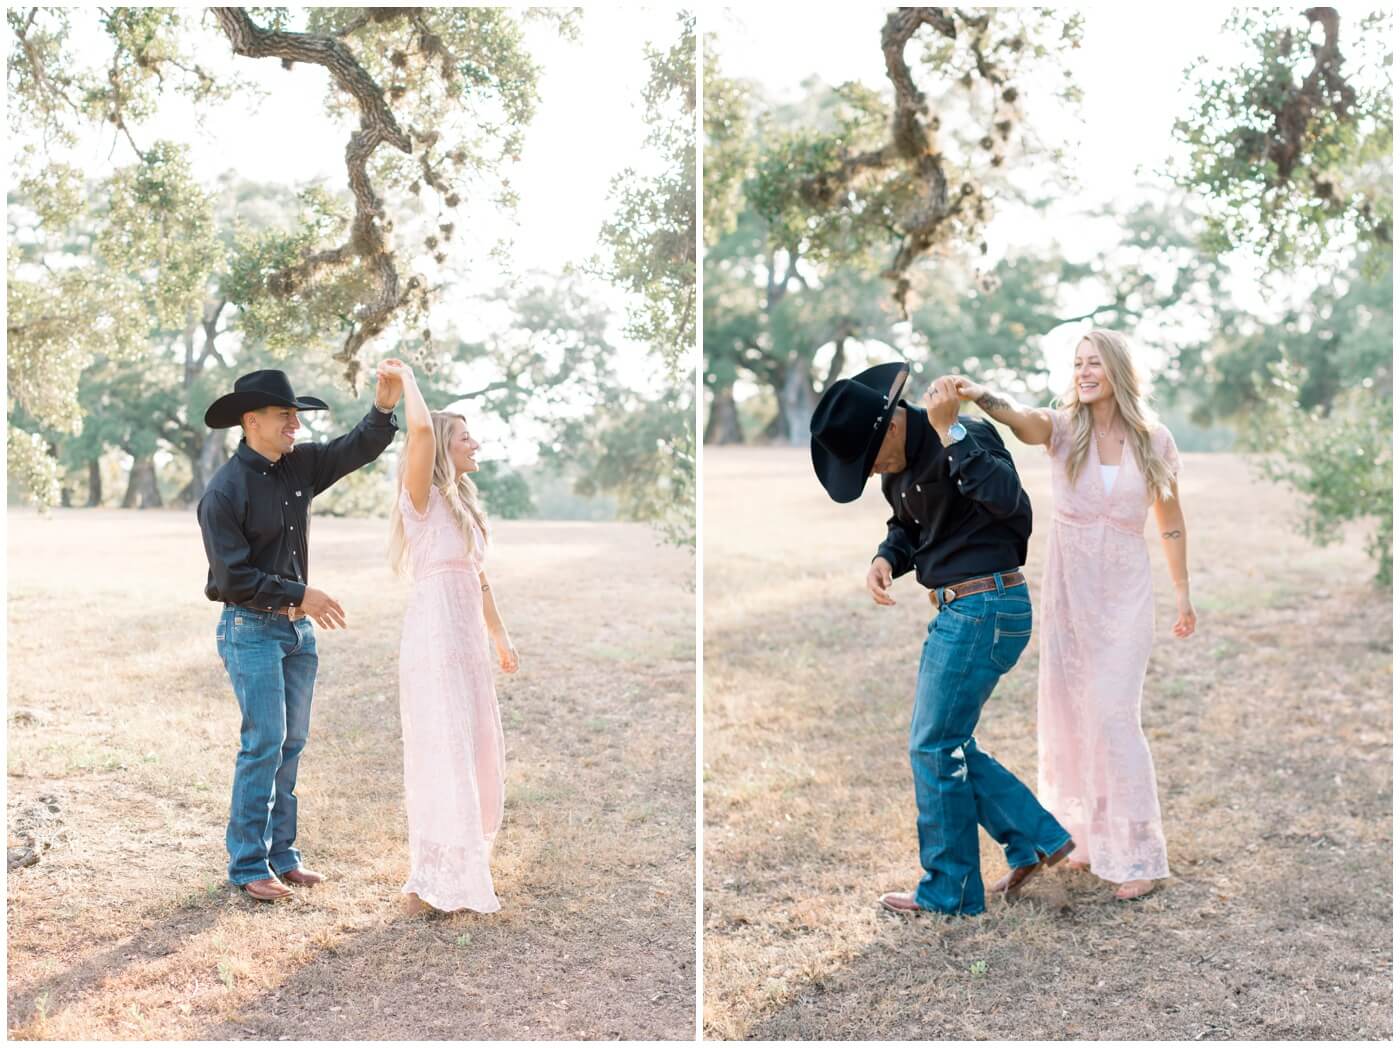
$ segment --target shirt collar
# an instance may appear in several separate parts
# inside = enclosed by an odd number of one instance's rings
[[[926,413],[921,409],[910,405],[902,398],[897,404],[906,409],[906,428],[905,447],[906,469],[917,463],[928,445],[932,432],[927,423]]]
[[[245,438],[241,438],[234,455],[240,460],[250,467],[266,470],[277,469],[282,460],[273,461],[266,458],[251,448]]]

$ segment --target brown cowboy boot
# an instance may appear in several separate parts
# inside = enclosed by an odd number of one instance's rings
[[[316,872],[301,866],[298,866],[280,875],[282,879],[292,884],[300,886],[310,886],[321,883],[325,880],[324,876]]]
[[[1028,879],[1043,867],[1053,866],[1068,856],[1076,848],[1072,838],[1053,853],[1040,858],[1037,863],[1013,868],[989,889],[989,894],[1004,894],[1008,900],[1016,897]]]
[[[274,902],[292,897],[292,892],[275,877],[271,877],[247,883],[241,886],[241,890],[250,897],[261,902]]]

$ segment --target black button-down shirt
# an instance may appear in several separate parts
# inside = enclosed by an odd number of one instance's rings
[[[398,428],[393,415],[371,407],[367,415],[349,432],[325,443],[300,443],[274,463],[241,441],[232,457],[214,474],[196,510],[210,567],[204,594],[211,600],[270,610],[300,605],[308,583],[308,524],[311,499],[346,475],[373,461],[387,448]]]
[[[983,420],[959,416],[968,435],[945,448],[928,421],[927,411],[901,402],[907,413],[905,470],[882,476],[882,492],[894,511],[888,522],[888,535],[876,554],[890,562],[895,578],[913,569],[920,584],[931,589],[994,573],[1015,570],[1024,564],[1032,522],[1032,511],[1012,459],[994,426]]]

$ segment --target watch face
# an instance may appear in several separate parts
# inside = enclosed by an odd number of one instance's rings
[[[966,435],[966,430],[962,423],[955,421],[949,430],[949,434],[953,441],[957,441],[963,439]]]

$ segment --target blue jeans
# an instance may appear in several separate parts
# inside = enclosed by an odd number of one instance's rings
[[[997,573],[997,590],[966,596],[943,606],[930,624],[920,664],[909,745],[917,801],[920,860],[925,872],[914,897],[921,908],[949,914],[976,915],[986,908],[980,871],[978,823],[1003,847],[1010,867],[1032,865],[1067,842],[1071,836],[1012,773],[979,748],[973,734],[982,709],[1002,675],[1013,667],[1030,641],[1033,611],[1025,585],[1007,589]]]
[[[301,857],[295,847],[297,802],[294,791],[299,758],[307,740],[313,691],[318,662],[312,620],[304,617],[294,622],[282,615],[226,606],[217,628],[217,647],[234,688],[242,715],[241,742],[235,770],[226,843],[230,857],[228,876],[233,885],[241,885],[289,871],[300,865]]]

